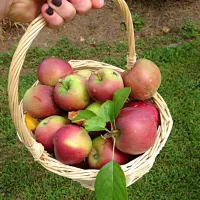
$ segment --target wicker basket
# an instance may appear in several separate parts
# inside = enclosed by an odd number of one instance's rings
[[[20,41],[12,60],[9,73],[8,89],[9,101],[9,105],[11,116],[17,131],[18,136],[20,140],[30,152],[35,160],[45,168],[50,171],[78,182],[84,187],[94,190],[95,179],[99,170],[86,169],[85,170],[62,164],[45,151],[43,146],[39,143],[37,143],[30,133],[26,126],[24,118],[23,101],[19,105],[18,98],[18,85],[20,72],[26,56],[27,51],[38,34],[46,24],[46,22],[40,14],[30,25]],[[158,129],[158,133],[157,139],[153,147],[140,156],[126,164],[121,166],[126,176],[127,187],[131,185],[149,171],[153,165],[156,157],[159,153],[165,144],[171,131],[173,122],[167,105],[161,96],[157,92],[152,98],[159,109],[160,112],[161,124]],[[136,59],[134,35],[133,24],[129,9],[124,0],[114,0],[115,3],[121,11],[127,28],[127,35],[129,47],[129,53],[127,57],[127,68],[132,67]],[[70,63],[75,70],[88,69],[97,70],[100,68],[111,68],[123,72],[123,70],[111,65],[91,60],[71,60]],[[37,80],[34,85],[38,84]]]

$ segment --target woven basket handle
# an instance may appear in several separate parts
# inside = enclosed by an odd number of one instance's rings
[[[10,68],[8,82],[8,92],[9,106],[13,122],[18,133],[20,138],[26,147],[31,151],[31,147],[34,151],[35,145],[39,145],[31,136],[30,134],[27,134],[27,131],[23,117],[21,114],[18,99],[18,89],[19,77],[27,52],[33,41],[37,36],[41,30],[46,24],[45,19],[40,15],[30,24],[25,33],[19,42],[18,46],[13,56]],[[135,46],[134,33],[133,24],[130,12],[128,6],[124,0],[113,0],[118,7],[120,9],[126,25],[127,30],[128,46],[129,50],[127,58],[127,68],[131,68],[136,60]],[[36,154],[35,157],[39,157]]]

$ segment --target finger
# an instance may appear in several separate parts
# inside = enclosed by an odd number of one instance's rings
[[[50,28],[55,29],[63,25],[64,23],[64,19],[60,16],[50,7],[49,6],[48,4],[44,4],[41,9],[41,12],[46,21],[47,21],[49,29]]]
[[[72,4],[66,0],[48,0],[47,2],[52,9],[53,7],[53,9],[57,14],[63,18],[65,22],[71,21],[74,18],[76,14],[76,10]]]
[[[86,14],[92,7],[92,5],[91,0],[70,0],[70,1],[75,8],[77,12],[77,14],[82,15]]]
[[[104,5],[104,0],[91,0],[92,4],[92,8],[97,9],[99,9],[103,7]]]

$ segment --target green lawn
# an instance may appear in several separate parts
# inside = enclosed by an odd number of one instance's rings
[[[200,193],[200,180],[199,176],[200,172],[199,154],[200,124],[200,39],[195,39],[175,47],[166,47],[168,43],[178,42],[174,39],[165,37],[148,40],[138,40],[136,47],[139,58],[144,57],[154,61],[160,68],[162,75],[162,83],[159,89],[159,92],[165,100],[171,112],[174,121],[174,125],[170,136],[164,148],[158,156],[154,165],[150,172],[144,176],[134,184],[128,188],[129,199],[152,200],[159,200],[163,199],[170,200],[192,200],[199,199]],[[66,178],[60,177],[46,170],[33,160],[26,148],[19,142],[9,114],[7,98],[7,80],[8,70],[13,53],[13,51],[6,53],[0,53],[0,68],[1,72],[0,83],[0,90],[1,94],[0,105],[0,175],[0,199],[13,200],[11,199],[38,200],[95,200],[94,192],[88,190],[83,188],[77,183]],[[24,66],[23,72],[20,78],[20,99],[24,93],[34,82],[36,78],[36,70],[39,62],[46,57],[54,56],[66,59],[92,59],[110,63],[123,68],[126,63],[127,42],[122,42],[116,41],[116,44],[102,43],[92,47],[87,42],[81,45],[72,43],[65,38],[61,40],[55,45],[47,49],[43,49],[35,47],[29,50]]]

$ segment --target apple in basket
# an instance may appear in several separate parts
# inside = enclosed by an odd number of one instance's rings
[[[136,107],[126,107],[128,108],[123,108],[120,112],[116,120],[116,126],[119,131],[116,135],[116,147],[121,151],[125,153],[133,155],[137,155],[145,152],[152,147],[156,140],[157,134],[157,127],[155,122],[151,115],[143,110]]]
[[[88,163],[90,168],[95,169],[99,169],[109,162],[112,161],[113,157],[113,142],[112,138],[109,138],[105,139],[101,136],[99,136],[95,138],[92,143],[92,148],[88,157]],[[116,148],[114,148],[114,161],[118,163],[119,164],[124,164],[128,162],[128,155],[120,151]]]
[[[78,125],[70,124],[68,124],[59,129],[56,133],[54,137],[54,150],[56,159],[61,162],[65,164],[71,165],[79,163],[84,160],[88,156],[90,151],[92,147],[92,141],[86,130],[82,127]]]
[[[87,79],[80,75],[76,74],[71,74],[67,76],[59,80],[59,81],[56,85],[54,91],[54,98],[57,105],[64,110],[69,111],[73,111],[80,110],[85,108],[89,105],[90,101],[90,97],[87,90]]]
[[[150,114],[154,120],[157,126],[157,128],[160,124],[160,114],[158,109],[155,105],[154,103],[146,101],[138,101],[134,102],[130,102],[124,107],[135,107],[141,109],[142,109]]]
[[[80,70],[74,73],[84,76],[87,80],[88,80],[91,75],[93,72],[92,70],[87,69],[84,69]]]
[[[23,107],[26,112],[31,116],[35,118],[44,118],[52,115],[56,115],[60,113],[60,110],[56,104],[53,97],[53,92],[54,88],[50,86],[44,85],[38,85],[28,89],[24,95],[23,100]]]
[[[99,115],[101,105],[103,104],[99,102],[94,102],[92,103],[85,108],[85,110],[89,110],[96,114],[97,115]]]
[[[72,73],[73,73],[73,70],[70,64],[67,62],[61,59],[55,58],[48,58],[46,59],[45,59],[40,63],[37,71],[37,75],[38,79],[42,84],[51,86],[55,86],[59,79]]]
[[[135,100],[146,100],[151,98],[157,91],[161,83],[161,74],[159,69],[156,64],[149,60],[145,59],[138,59],[130,70],[126,70],[122,75],[124,82],[125,87],[131,87],[131,92],[130,97]]]
[[[42,120],[38,125],[35,131],[35,137],[36,141],[42,144],[47,152],[49,153],[53,153],[54,150],[53,139],[56,132],[58,130],[65,125],[69,123],[69,121],[63,117],[57,115],[53,115],[53,116],[48,117]]]
[[[100,109],[100,108],[102,104],[98,102],[92,102],[92,103],[88,105],[85,109],[86,110],[92,111],[94,114],[99,115]],[[73,120],[79,113],[79,111],[70,111],[72,112],[68,112],[68,119]],[[73,122],[79,125],[84,125],[85,121],[85,119],[82,119],[80,120],[75,121]]]
[[[91,75],[88,81],[88,91],[90,95],[95,101],[104,102],[107,100],[112,100],[114,93],[118,90],[124,87],[123,79],[122,78],[120,74],[116,71],[112,69],[108,69],[104,68],[100,69]]]
[[[95,102],[91,103],[88,107],[87,106],[85,110],[89,110],[93,112],[98,116],[100,112],[100,108],[102,104],[103,103],[98,102]],[[90,134],[91,138],[93,138],[102,134],[104,134],[107,132],[103,131],[89,131],[89,136]]]

